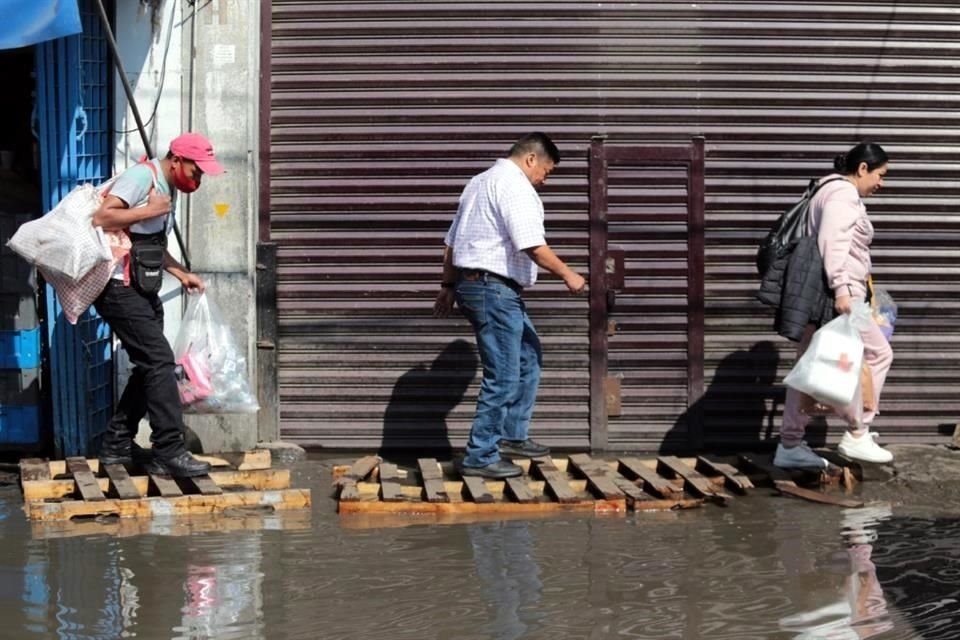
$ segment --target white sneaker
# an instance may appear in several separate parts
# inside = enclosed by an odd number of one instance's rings
[[[858,438],[851,435],[850,431],[846,431],[842,437],[838,447],[840,453],[849,458],[857,460],[875,463],[890,463],[893,459],[893,454],[879,446],[875,439],[879,434],[868,432]]]
[[[827,460],[815,454],[805,442],[800,443],[802,444],[792,447],[786,447],[782,444],[778,444],[773,462],[774,465],[781,468],[803,468],[821,470],[827,468],[829,464]]]

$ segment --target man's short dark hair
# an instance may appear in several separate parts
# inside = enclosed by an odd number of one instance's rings
[[[560,154],[558,148],[548,136],[542,132],[532,132],[522,137],[514,143],[510,150],[510,157],[534,153],[540,156],[548,156],[556,166],[560,164]]]

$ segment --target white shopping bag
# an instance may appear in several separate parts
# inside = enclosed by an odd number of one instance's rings
[[[97,264],[111,261],[113,257],[109,241],[100,227],[93,226],[92,219],[102,201],[102,189],[112,184],[113,180],[99,187],[88,184],[77,186],[47,214],[20,226],[7,245],[26,260],[60,281],[78,282]]]
[[[860,335],[860,328],[867,328],[872,321],[870,306],[863,302],[855,302],[851,314],[842,314],[819,329],[812,338],[810,345],[784,380],[785,384],[812,397],[825,404],[835,407],[844,407],[850,405],[858,394],[864,346]]]

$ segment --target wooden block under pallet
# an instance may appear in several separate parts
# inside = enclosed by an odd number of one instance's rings
[[[235,471],[212,471],[208,476],[221,489],[275,490],[290,488],[290,469],[265,469],[263,470]],[[54,480],[23,480],[22,485],[24,500],[27,501],[64,498],[78,493],[74,479],[66,478]],[[149,476],[127,476],[136,493],[132,498],[149,496]],[[113,475],[103,478],[96,478],[102,492],[113,497],[118,497],[111,487],[115,481]]]
[[[308,508],[312,502],[309,489],[286,489],[275,491],[250,491],[230,492],[219,495],[188,495],[168,498],[158,497],[148,497],[128,500],[108,499],[100,501],[66,500],[57,502],[31,501],[24,504],[29,520],[51,521],[112,515],[120,517],[147,517],[177,515],[221,513],[231,508],[262,507],[277,510]]]

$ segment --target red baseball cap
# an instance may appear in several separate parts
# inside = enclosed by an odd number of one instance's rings
[[[215,157],[212,145],[206,137],[198,133],[189,132],[183,134],[172,140],[170,144],[170,151],[175,155],[194,161],[199,168],[207,175],[216,176],[222,174],[225,170]]]

